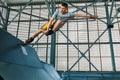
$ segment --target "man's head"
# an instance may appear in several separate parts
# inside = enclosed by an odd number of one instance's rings
[[[61,6],[60,10],[61,8],[61,13],[64,14],[68,12],[68,4],[64,3],[63,4],[62,2]]]

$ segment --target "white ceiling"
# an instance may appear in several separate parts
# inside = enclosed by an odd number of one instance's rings
[[[31,0],[4,0],[8,3],[22,3],[29,2]],[[32,0],[32,2],[38,2],[42,1],[42,2],[46,0]]]

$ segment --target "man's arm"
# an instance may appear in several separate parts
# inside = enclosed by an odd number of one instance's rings
[[[55,18],[51,17],[48,23],[47,31],[49,31],[50,25],[54,24],[53,23],[54,19]]]
[[[56,10],[50,19],[48,23],[48,27],[47,30],[48,32],[50,27],[53,23],[53,22],[59,11],[60,10]]]
[[[80,14],[76,14],[75,17],[81,17],[86,18],[97,19],[99,17],[95,15],[91,15],[89,16],[90,15]]]

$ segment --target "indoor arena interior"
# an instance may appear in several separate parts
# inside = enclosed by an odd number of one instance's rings
[[[0,0],[0,80],[120,80],[120,0]],[[26,40],[31,38],[37,31],[42,31],[34,38],[33,38],[32,42],[25,44]],[[61,4],[67,4],[67,9],[65,15],[62,11]],[[55,16],[54,21],[51,29],[50,22],[54,15],[57,10],[59,11]],[[74,17],[65,17],[67,13],[74,14]],[[61,26],[57,23],[60,21],[65,23]],[[56,26],[60,27],[53,31]],[[75,16],[80,13],[79,17]],[[48,30],[48,33],[51,35],[46,35]],[[44,31],[41,30],[45,27]],[[63,15],[60,17],[58,16]]]

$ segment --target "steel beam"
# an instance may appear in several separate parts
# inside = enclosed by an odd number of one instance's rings
[[[110,46],[111,56],[112,65],[113,71],[116,71],[115,59],[113,46],[112,35],[111,27],[110,29],[108,26],[112,24],[113,23],[109,20],[111,19],[108,7],[108,3],[106,1],[105,3],[105,7],[107,19],[107,23],[106,26],[107,24],[108,29],[109,37]]]
[[[11,21],[9,22],[7,26],[10,25],[11,22],[14,21],[17,16],[29,5],[32,1],[33,0],[29,0],[25,6],[20,10],[19,11]]]

